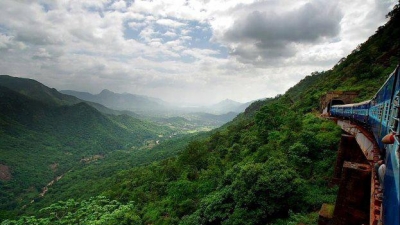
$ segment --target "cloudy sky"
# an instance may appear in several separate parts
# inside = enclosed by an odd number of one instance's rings
[[[397,0],[186,0],[31,0],[0,0],[0,74],[32,78],[59,90],[67,89],[97,93],[106,88],[117,93],[125,92],[158,97],[169,102],[189,104],[212,104],[227,98],[242,102],[273,96],[283,93],[311,72],[329,69],[375,32],[377,28],[386,22],[385,16],[392,8]]]

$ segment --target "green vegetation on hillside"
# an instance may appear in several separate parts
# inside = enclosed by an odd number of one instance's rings
[[[290,211],[299,212],[315,210],[324,202],[334,202],[336,190],[327,188],[340,131],[333,123],[317,118],[313,114],[298,115],[285,100],[275,100],[262,107],[255,118],[239,118],[225,128],[215,132],[208,137],[204,137],[190,143],[178,157],[123,171],[104,180],[90,181],[85,188],[85,194],[97,181],[105,196],[131,206],[129,201],[133,201],[135,214],[143,223],[168,224],[205,224],[209,223],[244,224],[267,223],[279,218],[288,216]],[[36,213],[37,217],[28,217],[33,220],[52,221],[47,213]],[[88,182],[88,180],[77,177],[71,182]],[[76,190],[78,196],[82,191]]]
[[[119,150],[143,147],[145,140],[160,140],[159,135],[166,135],[172,133],[171,129],[140,121],[128,116],[106,116],[83,102],[73,105],[61,105],[49,100],[41,101],[44,99],[36,96],[47,96],[45,92],[29,97],[0,85],[0,133],[1,137],[0,148],[0,164],[9,169],[11,176],[10,180],[0,179],[0,211],[5,214],[16,209],[20,209],[33,200],[37,199],[45,186],[54,179],[79,166],[88,158],[105,157],[110,153]],[[12,78],[18,84],[19,79]],[[39,85],[44,90],[49,90],[44,87]],[[30,81],[34,86],[36,82]]]
[[[118,172],[136,167],[150,164],[155,161],[160,161],[175,156],[184,149],[187,143],[206,134],[196,134],[194,135],[187,135],[163,141],[163,142],[151,149],[146,148],[138,149],[126,149],[114,151],[110,153],[104,158],[99,160],[82,163],[66,173],[64,177],[49,188],[45,196],[41,198],[37,198],[35,204],[31,204],[24,210],[28,213],[34,213],[56,201],[65,201],[71,198],[78,200],[84,200],[96,195],[108,189],[110,185],[109,178],[115,176]]]
[[[141,219],[136,215],[136,211],[132,202],[127,204],[122,204],[119,202],[114,200],[110,200],[104,197],[101,196],[92,198],[86,201],[77,202],[72,199],[65,202],[61,201],[53,204],[39,211],[48,217],[44,218],[38,218],[27,216],[22,217],[16,221],[6,221],[1,224],[8,225],[43,224],[97,224],[120,225],[126,225],[141,224]]]
[[[336,90],[360,90],[360,100],[372,97],[399,61],[399,5],[396,5],[395,10],[389,14],[391,20],[366,42],[339,63],[331,70],[312,74],[293,87],[283,96],[253,103],[245,112],[228,124],[216,130],[196,137],[187,144],[179,141],[179,147],[166,146],[160,151],[164,156],[151,158],[144,164],[137,164],[120,171],[114,170],[112,166],[125,160],[115,156],[116,161],[105,159],[68,175],[49,191],[50,196],[62,196],[57,203],[45,196],[38,204],[46,204],[41,211],[27,210],[35,215],[17,217],[15,221],[7,220],[1,224],[59,224],[78,223],[77,220],[91,224],[130,224],[302,224],[316,224],[318,211],[322,203],[334,204],[337,190],[328,186],[332,173],[341,131],[334,123],[317,117],[320,97],[327,91]],[[84,174],[94,174],[93,180]],[[112,120],[121,122],[122,118]],[[107,175],[95,173],[99,171]]]

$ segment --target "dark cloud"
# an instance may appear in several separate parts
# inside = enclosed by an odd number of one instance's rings
[[[317,42],[324,38],[334,37],[339,34],[340,28],[340,22],[343,16],[341,11],[336,3],[332,3],[325,1],[315,0],[301,6],[297,9],[279,14],[269,10],[254,10],[237,19],[227,32],[222,35],[222,41],[228,44],[231,48],[231,54],[237,56],[243,62],[262,59],[269,60],[275,58],[281,58],[295,55],[296,51],[292,44],[307,44]]]

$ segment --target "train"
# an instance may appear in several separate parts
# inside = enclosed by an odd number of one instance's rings
[[[386,171],[384,176],[382,208],[383,208],[382,218],[385,225],[400,225],[400,198],[399,183],[400,177],[399,172],[400,150],[400,128],[399,124],[400,116],[400,100],[400,69],[399,64],[394,71],[389,76],[386,81],[372,99],[358,103],[351,104],[335,105],[331,106],[330,111],[330,116],[350,120],[366,128],[373,134],[381,153],[381,158],[384,162],[386,166]],[[392,144],[385,143],[382,139],[387,135],[391,135],[395,138]]]

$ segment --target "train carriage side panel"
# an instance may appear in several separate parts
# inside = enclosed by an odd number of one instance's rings
[[[347,119],[352,119],[353,108],[353,104],[345,104],[343,105],[335,105],[331,107],[331,111],[330,112],[332,116],[339,117]]]
[[[384,223],[386,225],[400,225],[400,199],[399,182],[400,178],[399,169],[399,141],[399,137],[400,136],[396,135],[394,144],[389,144],[385,145],[386,149],[385,159],[386,171],[384,181],[383,215]],[[400,129],[399,123],[400,113],[399,107],[400,103],[400,71],[398,66],[393,74],[395,82],[395,86],[393,96],[390,107],[390,115],[387,126],[388,126],[388,130],[386,130],[386,133],[394,132],[399,135]]]
[[[335,105],[331,107],[331,112],[330,110],[331,116],[338,117],[343,117],[343,108],[342,106],[344,105]]]
[[[353,105],[353,119],[358,122],[362,124],[366,124],[368,120],[368,114],[371,100],[370,100],[362,102],[358,103],[357,103]]]
[[[369,113],[369,120],[368,122],[372,132],[380,148],[383,149],[384,147],[383,143],[381,142],[381,138],[387,134],[388,128],[388,122],[390,110],[390,105],[394,89],[394,85],[395,77],[393,72],[382,87],[371,101]]]
[[[333,106],[330,108],[330,112],[329,112],[331,116],[336,117],[338,116],[337,112],[338,108],[337,106]]]
[[[347,105],[343,105],[343,114],[346,119],[351,119],[352,115],[352,112],[353,104],[345,104]]]

